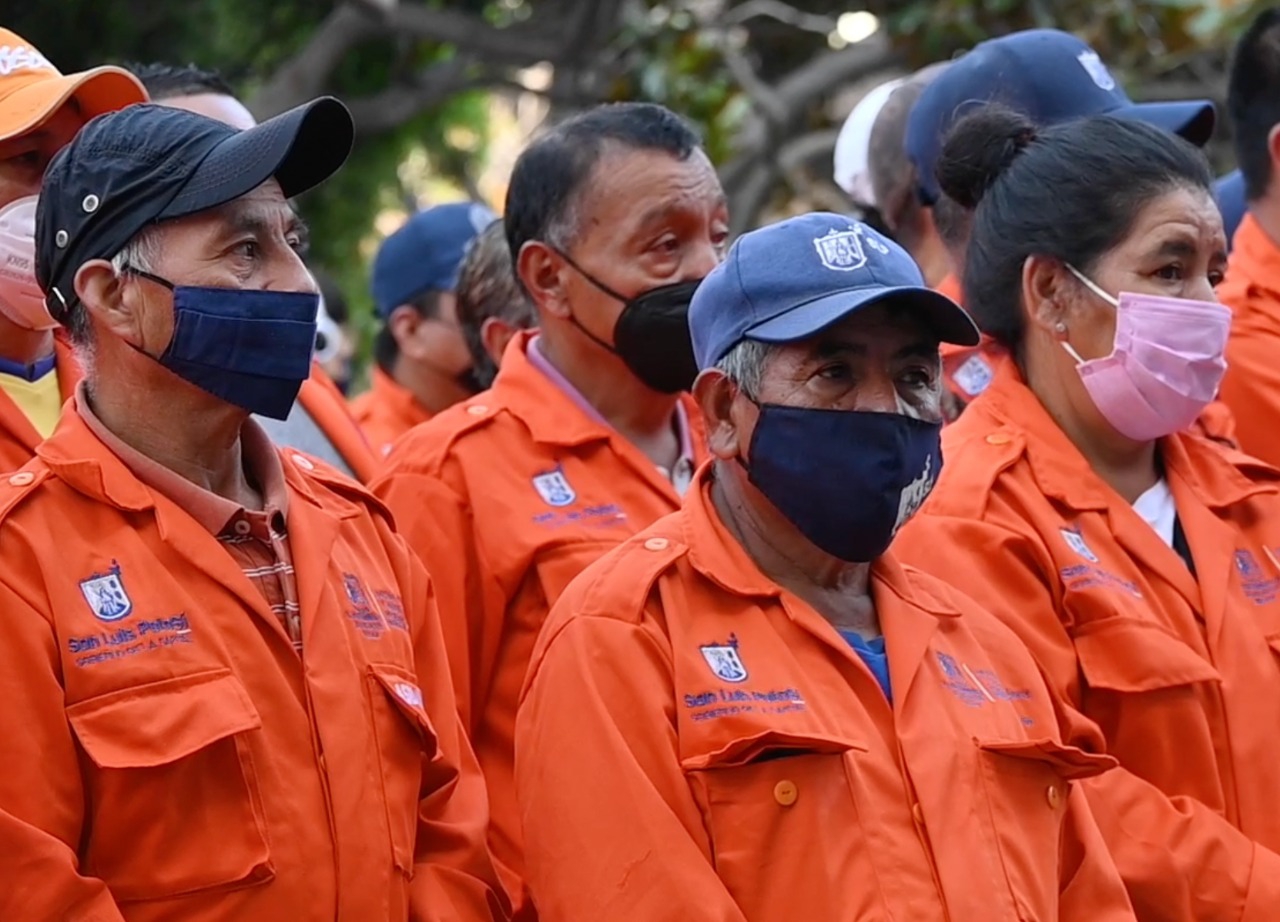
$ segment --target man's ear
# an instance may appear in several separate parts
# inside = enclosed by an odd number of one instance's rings
[[[710,368],[701,372],[695,381],[692,392],[702,414],[707,435],[708,447],[713,455],[723,460],[730,460],[745,453],[746,441],[732,412],[739,389],[720,369]]]
[[[140,348],[145,348],[142,319],[142,296],[135,286],[127,286],[110,262],[99,258],[83,264],[76,273],[73,284],[76,295],[93,320],[119,338]]]
[[[502,357],[510,340],[519,332],[520,328],[501,318],[495,317],[488,317],[481,323],[480,337],[483,347],[495,366],[501,366]]]
[[[1268,184],[1272,189],[1277,181],[1276,177],[1280,169],[1280,123],[1272,127],[1268,134],[1268,149],[1271,165],[1270,180]]]
[[[522,245],[516,261],[517,274],[535,304],[553,316],[565,319],[571,318],[565,286],[566,265],[562,257],[551,247],[540,241],[527,241]]]
[[[399,353],[412,361],[419,361],[423,359],[426,347],[420,332],[424,319],[421,313],[411,305],[400,305],[392,310],[386,321],[387,328],[396,342]]]

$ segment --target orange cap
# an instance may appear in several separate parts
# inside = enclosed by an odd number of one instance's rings
[[[85,120],[135,103],[148,101],[147,93],[138,79],[124,69],[106,66],[64,76],[32,45],[11,31],[0,28],[0,141],[20,136],[36,128],[74,96]]]

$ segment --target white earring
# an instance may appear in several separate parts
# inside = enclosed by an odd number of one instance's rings
[[[1065,334],[1067,330],[1066,324],[1062,321],[1058,321],[1055,325],[1055,330],[1060,334]]]

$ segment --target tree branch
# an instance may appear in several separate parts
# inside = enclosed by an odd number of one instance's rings
[[[749,1],[726,12],[720,20],[725,25],[741,25],[753,18],[764,17],[771,18],[801,30],[826,35],[836,29],[837,21],[831,17],[807,13],[779,0],[747,0]]]
[[[492,73],[477,70],[473,59],[460,56],[428,68],[416,75],[412,81],[392,85],[370,96],[347,100],[346,105],[352,114],[358,135],[369,136],[393,130],[419,114],[446,101],[456,94],[491,84],[497,79]]]
[[[377,36],[426,39],[453,45],[462,56],[468,55],[488,61],[494,68],[527,66],[546,61],[556,63],[568,57],[589,52],[596,44],[593,34],[613,29],[621,10],[621,0],[589,4],[570,2],[540,4],[538,17],[529,24],[499,29],[470,14],[413,3],[382,5],[365,0],[351,0],[337,6],[321,24],[305,47],[279,70],[251,98],[247,106],[261,120],[324,93],[331,75],[347,52],[359,44]],[[397,91],[389,99],[400,106],[405,96]]]
[[[345,2],[334,9],[319,26],[305,47],[275,72],[272,76],[247,102],[247,107],[260,120],[270,117],[321,94],[329,76],[350,49],[365,39],[382,31],[381,19],[365,7]]]

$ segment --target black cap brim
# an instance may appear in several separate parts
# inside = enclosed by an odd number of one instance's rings
[[[316,186],[334,174],[349,156],[354,140],[354,124],[348,109],[335,97],[322,97],[269,119],[252,128],[240,131],[222,141],[204,158],[175,198],[156,216],[155,220],[178,218],[223,205],[248,193],[273,177],[278,181],[286,198],[291,198]]]

